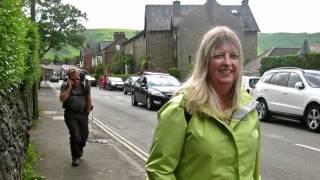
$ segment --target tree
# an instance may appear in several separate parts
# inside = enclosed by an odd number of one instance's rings
[[[50,49],[61,50],[62,47],[69,45],[78,48],[82,46],[85,38],[78,33],[85,31],[85,27],[80,22],[87,19],[87,15],[75,7],[69,4],[62,4],[60,0],[39,0],[38,4],[37,13],[37,22],[39,26],[39,31],[41,39],[40,57],[43,57]]]

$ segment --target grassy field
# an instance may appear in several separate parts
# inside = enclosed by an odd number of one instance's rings
[[[306,38],[309,42],[309,44],[316,43],[320,43],[320,33],[309,34],[305,33],[258,33],[258,55],[269,49],[273,47],[286,47],[293,48],[302,47],[304,41]],[[98,41],[113,41],[113,32],[124,32],[126,37],[129,39],[139,32],[138,30],[124,29],[89,29],[82,33],[86,38],[85,44],[89,44],[92,48]],[[53,59],[56,54],[59,58],[59,60],[69,59],[80,55],[80,50],[72,47],[68,46],[59,51],[52,50],[46,54],[45,59]]]

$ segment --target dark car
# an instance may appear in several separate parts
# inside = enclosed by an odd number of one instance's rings
[[[59,82],[60,78],[56,75],[52,75],[49,79],[50,82]]]
[[[131,76],[127,78],[124,83],[124,88],[123,90],[124,94],[131,93],[132,93],[132,87],[133,85],[139,77],[140,76]]]
[[[117,89],[122,91],[124,87],[124,83],[122,79],[123,78],[117,77],[108,77],[107,86],[107,90],[112,90],[110,91]]]
[[[181,85],[181,83],[174,77],[168,74],[160,73],[149,74],[145,74],[139,77],[139,79],[134,83],[133,87],[133,91],[131,97],[132,105],[135,106],[139,103],[146,105],[147,109],[151,110],[157,107],[161,107],[164,104],[173,96],[176,91]]]

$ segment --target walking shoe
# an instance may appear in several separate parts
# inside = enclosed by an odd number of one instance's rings
[[[78,157],[77,159],[73,159],[72,162],[72,166],[79,166],[80,161]]]

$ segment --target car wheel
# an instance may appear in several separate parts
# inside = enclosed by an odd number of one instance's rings
[[[131,97],[131,101],[133,106],[137,106],[138,102],[136,100],[134,93],[132,93]]]
[[[152,100],[150,96],[147,96],[146,102],[146,106],[148,110],[152,110],[154,106],[152,102]]]
[[[305,117],[305,121],[307,128],[311,131],[316,132],[320,132],[320,106],[318,105],[311,105],[306,112]]]
[[[127,94],[126,88],[123,88],[123,93],[126,94]]]
[[[261,99],[260,100],[259,98],[258,103],[256,108],[258,112],[258,116],[259,120],[264,121],[269,121],[270,117],[270,112],[269,112],[267,104],[265,100]]]

